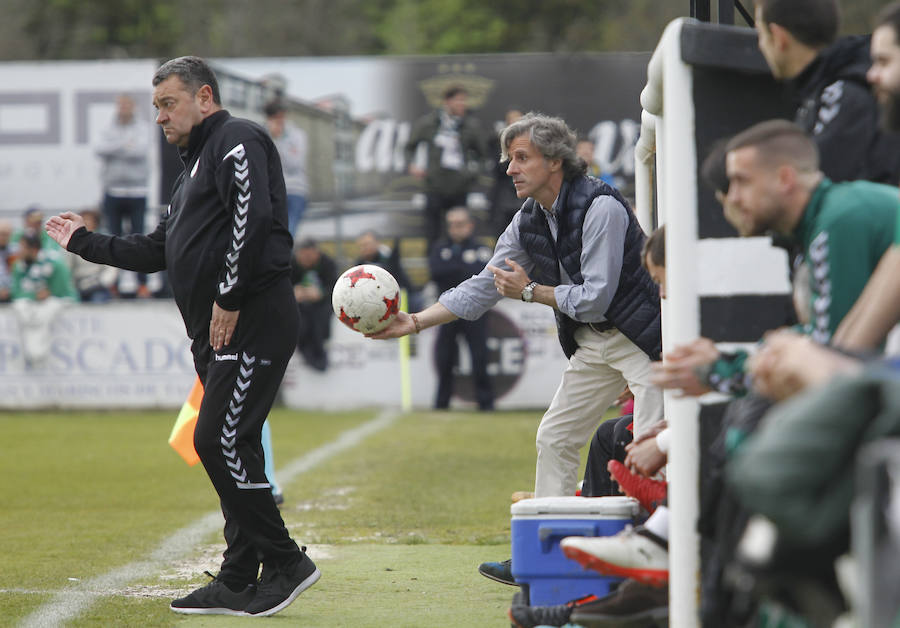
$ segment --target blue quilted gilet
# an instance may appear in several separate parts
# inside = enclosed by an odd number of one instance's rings
[[[641,252],[646,237],[626,201],[615,188],[596,178],[583,176],[563,183],[557,208],[558,231],[556,243],[552,238],[543,210],[530,197],[522,206],[520,222],[520,242],[535,264],[532,279],[543,285],[555,286],[560,284],[560,263],[575,285],[583,282],[581,271],[582,234],[584,218],[594,199],[602,195],[612,196],[628,210],[628,226],[626,231],[622,270],[616,292],[605,314],[609,321],[653,360],[658,360],[661,352],[661,334],[659,292],[657,287],[641,264]],[[566,356],[570,358],[578,346],[573,333],[581,324],[555,309],[559,341]]]

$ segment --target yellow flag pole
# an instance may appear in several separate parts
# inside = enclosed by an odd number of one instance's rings
[[[404,336],[399,339],[398,345],[400,365],[401,391],[401,410],[408,413],[412,408],[411,389],[410,362],[410,340],[409,336]],[[408,295],[406,289],[401,289],[401,308],[404,312],[408,312]]]

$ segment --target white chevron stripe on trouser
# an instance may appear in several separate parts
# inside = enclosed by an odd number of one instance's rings
[[[231,243],[225,257],[226,274],[224,280],[218,284],[219,295],[225,295],[233,289],[238,280],[238,263],[240,252],[246,241],[246,237],[250,197],[249,161],[243,145],[239,144],[227,154],[226,159],[230,157],[234,159],[234,182],[237,189],[233,218],[233,227]]]
[[[228,405],[220,439],[221,449],[231,476],[236,480],[237,487],[241,489],[252,489],[271,488],[270,483],[255,483],[247,481],[247,472],[236,449],[236,439],[237,429],[241,419],[241,415],[254,370],[255,357],[241,351],[241,358],[238,376]]]

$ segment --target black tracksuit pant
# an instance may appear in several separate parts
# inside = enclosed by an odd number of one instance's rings
[[[582,496],[591,497],[616,495],[620,494],[617,483],[611,478],[607,465],[610,460],[617,460],[623,463],[627,453],[625,448],[633,439],[633,433],[627,428],[633,419],[633,415],[629,414],[616,418],[610,419],[600,424],[593,437],[588,452],[582,489]]]
[[[300,558],[300,549],[290,537],[273,497],[264,469],[261,429],[274,401],[288,363],[297,344],[298,314],[289,279],[283,281],[248,300],[242,307],[232,341],[218,352],[213,351],[206,336],[194,340],[192,347],[197,372],[204,385],[204,395],[194,436],[195,448],[218,494],[225,519],[224,533],[227,545],[219,576],[227,583],[241,586],[256,581],[260,563],[273,566],[291,563]]]

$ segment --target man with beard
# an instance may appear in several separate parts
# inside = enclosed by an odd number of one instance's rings
[[[756,0],[755,24],[759,47],[776,79],[784,82],[797,107],[794,121],[813,137],[819,150],[821,171],[833,181],[864,179],[893,184],[900,178],[900,139],[881,132],[878,125],[878,108],[867,83],[866,72],[870,65],[868,36],[853,36],[836,39],[840,24],[838,0]]]
[[[883,342],[891,329],[900,319],[900,281],[896,281],[900,273],[900,224],[893,245],[882,258],[875,272],[857,303],[841,324],[834,337],[834,345],[851,350],[875,350]],[[894,3],[884,8],[878,16],[872,38],[871,49],[872,65],[867,76],[876,94],[881,111],[882,128],[891,132],[900,132],[900,3]]]
[[[733,138],[726,147],[726,165],[729,182],[727,201],[734,209],[733,224],[741,236],[758,236],[773,233],[792,239],[802,251],[810,266],[810,294],[811,318],[805,331],[820,343],[828,343],[838,324],[848,312],[874,270],[874,265],[893,241],[899,204],[896,187],[864,181],[833,183],[820,170],[816,145],[798,125],[782,120],[769,120],[753,126]]]
[[[726,218],[743,238],[768,234],[782,237],[803,254],[809,265],[809,282],[806,300],[811,319],[804,325],[804,332],[821,344],[838,344],[832,338],[863,291],[879,260],[894,241],[900,203],[896,187],[865,181],[834,183],[820,171],[816,146],[798,125],[782,120],[770,120],[759,123],[732,138],[726,146],[726,163],[729,186],[724,202],[727,207]],[[654,383],[664,388],[690,389],[695,395],[714,389],[727,394],[745,390],[743,384],[746,353],[738,352],[738,357],[724,358],[708,339],[702,338],[670,352],[663,363],[655,367]]]

